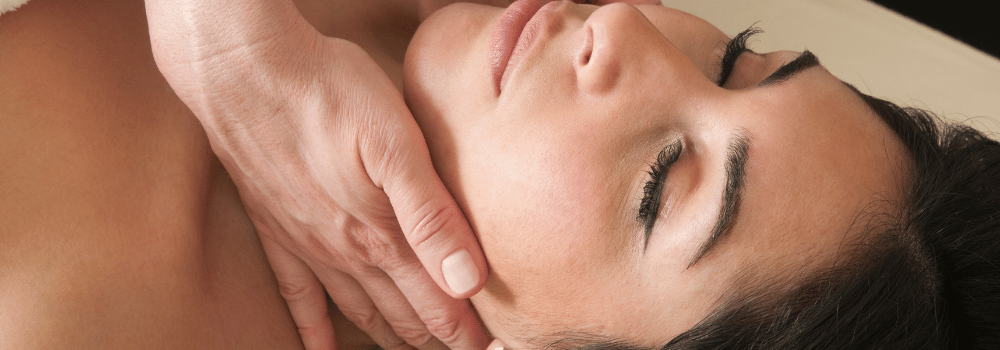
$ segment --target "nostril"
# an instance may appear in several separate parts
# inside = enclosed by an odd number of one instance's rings
[[[593,29],[588,26],[586,32],[584,36],[583,43],[580,53],[578,56],[578,61],[580,65],[586,65],[590,62],[593,52]]]

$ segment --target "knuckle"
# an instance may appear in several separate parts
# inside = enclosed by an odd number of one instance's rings
[[[355,234],[362,248],[358,250],[358,255],[361,265],[371,267],[392,267],[403,265],[409,260],[406,258],[412,255],[410,248],[402,238],[390,233],[385,234],[371,230],[365,230],[366,232]]]
[[[442,314],[421,318],[426,326],[429,333],[447,344],[454,344],[461,335],[461,320],[450,313],[442,313]]]
[[[416,212],[417,216],[421,218],[414,227],[407,237],[411,246],[416,247],[422,246],[429,241],[432,237],[440,232],[445,232],[446,228],[455,225],[456,222],[464,220],[463,214],[454,206],[446,206],[434,205],[427,203]]]
[[[341,307],[340,309],[343,315],[360,329],[370,334],[375,331],[385,327],[386,322],[383,316],[373,307]]]
[[[316,290],[317,286],[306,283],[301,283],[301,281],[297,281],[285,279],[277,279],[278,287],[280,295],[287,301],[290,303],[303,302],[314,296],[318,291]]]
[[[418,347],[426,344],[432,340],[433,336],[424,325],[417,322],[416,324],[412,323],[405,323],[393,326],[393,329],[400,338],[407,343],[415,347]]]
[[[407,249],[398,251],[395,255],[386,257],[378,262],[376,266],[380,272],[386,274],[392,279],[397,280],[406,276],[414,276],[425,272],[424,268],[413,252]]]
[[[310,242],[310,247],[316,255],[323,256],[327,259],[325,263],[340,270],[358,264],[365,249],[354,236],[353,232],[357,231],[359,226],[353,219],[348,223],[339,224],[330,230],[331,234],[335,238],[329,239],[318,238],[316,242]]]

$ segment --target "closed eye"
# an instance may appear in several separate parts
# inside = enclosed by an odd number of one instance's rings
[[[666,177],[671,166],[677,161],[683,150],[683,142],[679,140],[668,145],[661,150],[658,155],[655,163],[650,165],[650,170],[647,172],[650,178],[645,185],[643,189],[643,196],[636,219],[644,226],[645,235],[644,242],[644,246],[648,241],[657,218],[659,214]]]
[[[724,53],[720,61],[720,76],[716,82],[717,86],[723,86],[728,80],[735,66],[736,61],[742,53],[748,51],[747,44],[748,39],[755,35],[764,32],[759,28],[755,27],[751,27],[736,35],[727,45]]]

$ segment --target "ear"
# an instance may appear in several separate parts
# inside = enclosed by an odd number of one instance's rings
[[[510,348],[504,342],[499,339],[495,339],[491,342],[487,348],[487,350],[509,350]]]

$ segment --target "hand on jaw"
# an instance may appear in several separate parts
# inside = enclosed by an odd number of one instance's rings
[[[301,18],[291,1],[232,1],[179,4],[149,0],[147,8],[156,62],[174,90],[199,118],[207,132],[212,145],[239,188],[244,204],[258,231],[285,298],[307,348],[334,348],[336,343],[326,304],[327,292],[345,315],[385,348],[421,347],[482,348],[488,340],[464,298],[476,293],[485,280],[487,268],[475,237],[457,206],[434,172],[422,135],[392,82],[363,49],[349,42],[321,36]]]
[[[323,36],[306,22],[291,1],[201,1],[145,0],[156,64],[176,93],[201,121],[213,148],[238,186],[242,201],[259,234],[281,290],[307,349],[336,348],[333,326],[325,304],[328,294],[341,311],[384,348],[484,348],[489,340],[465,299],[481,290],[489,271],[474,233],[433,168],[424,138],[392,80],[363,47],[345,40]],[[421,19],[443,3],[432,1],[419,4]]]

